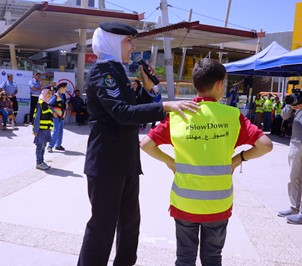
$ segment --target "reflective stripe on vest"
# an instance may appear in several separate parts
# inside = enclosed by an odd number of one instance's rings
[[[171,140],[174,146],[175,155],[176,171],[173,185],[170,196],[171,205],[182,211],[193,214],[210,214],[223,212],[227,210],[231,207],[233,202],[232,167],[232,157],[240,129],[239,110],[236,108],[221,104],[217,102],[200,102],[201,109],[196,114],[186,113],[188,120],[183,120],[181,116],[175,113],[170,113],[170,126]]]
[[[229,197],[232,196],[233,192],[233,186],[229,189],[224,190],[212,191],[208,191],[192,190],[180,188],[173,182],[172,189],[177,195],[183,198],[199,200],[221,200]]]
[[[232,170],[232,165],[212,166],[195,166],[186,164],[176,163],[176,171],[179,173],[188,174],[201,175],[205,176],[212,175],[223,175],[230,174]]]

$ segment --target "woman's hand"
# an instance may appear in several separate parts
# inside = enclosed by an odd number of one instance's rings
[[[165,112],[170,112],[174,111],[179,113],[184,119],[188,119],[183,111],[184,110],[186,110],[193,113],[196,113],[200,108],[199,104],[193,101],[166,101],[168,102],[163,102],[163,107]]]

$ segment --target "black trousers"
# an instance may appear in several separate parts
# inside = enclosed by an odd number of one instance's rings
[[[92,177],[87,175],[88,181],[88,191],[89,197],[92,207],[92,215],[87,224],[78,263],[78,266],[106,266],[108,262],[113,243],[115,233],[116,231],[116,253],[113,266],[130,266],[135,264],[137,257],[137,248],[138,244],[140,220],[139,196],[139,176],[121,176],[115,177],[108,175],[106,177],[102,176]]]
[[[30,101],[30,122],[33,123],[33,117],[34,111],[38,102],[39,97],[33,96],[31,94]]]

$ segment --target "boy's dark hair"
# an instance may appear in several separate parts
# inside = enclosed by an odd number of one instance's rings
[[[192,73],[193,80],[193,84],[195,88],[198,92],[204,92],[212,89],[212,88],[217,80],[218,81],[224,80],[226,73],[225,67],[221,64],[216,61],[206,58],[205,58],[195,63]]]

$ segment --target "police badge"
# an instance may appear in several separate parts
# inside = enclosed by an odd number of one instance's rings
[[[105,77],[104,81],[104,85],[108,87],[114,87],[116,86],[116,82],[114,78],[110,75],[109,74]]]

